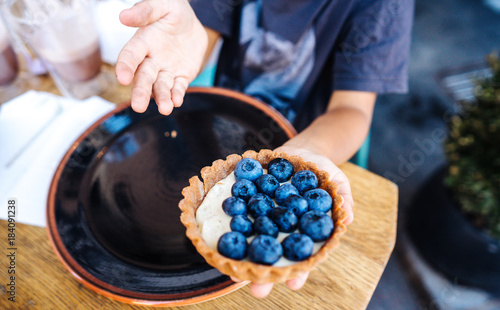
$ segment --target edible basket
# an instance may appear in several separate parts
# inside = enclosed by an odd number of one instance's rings
[[[344,199],[338,193],[338,185],[330,180],[327,172],[318,169],[317,165],[311,162],[307,162],[297,156],[291,156],[285,153],[268,150],[261,150],[260,152],[248,151],[241,156],[236,154],[230,155],[224,160],[220,159],[213,162],[212,166],[204,167],[201,171],[202,181],[196,176],[190,178],[189,185],[183,189],[182,193],[184,197],[179,204],[181,211],[181,221],[186,227],[186,234],[200,254],[208,263],[222,273],[241,280],[247,280],[258,283],[282,282],[296,277],[311,270],[319,263],[327,258],[329,252],[339,245],[341,236],[345,233],[346,227],[343,223],[348,214],[341,208]],[[275,158],[284,158],[291,162],[294,167],[295,171],[304,170],[309,170],[315,173],[318,179],[318,187],[327,191],[331,196],[333,201],[331,214],[334,224],[334,231],[319,250],[308,259],[288,266],[278,267],[258,264],[248,261],[240,261],[227,258],[208,246],[202,236],[196,221],[196,212],[208,192],[216,183],[229,175],[234,169],[236,165],[243,158],[251,158],[260,162],[263,167],[267,168],[268,163]]]

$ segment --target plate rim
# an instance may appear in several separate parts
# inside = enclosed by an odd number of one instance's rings
[[[211,289],[226,285],[229,281],[234,283],[221,289],[205,294],[200,290],[201,294],[190,298],[169,300],[161,299],[161,295],[157,295],[140,293],[119,288],[96,278],[78,264],[68,251],[63,243],[55,222],[55,194],[57,190],[57,185],[67,162],[74,151],[77,147],[89,133],[95,129],[111,116],[131,106],[130,101],[119,105],[111,111],[107,113],[96,121],[90,126],[73,142],[61,160],[53,176],[49,189],[47,200],[46,223],[48,237],[53,251],[68,272],[82,284],[88,288],[106,297],[122,302],[133,304],[148,306],[177,306],[188,305],[210,300],[225,295],[238,289],[249,283],[249,281],[237,282],[230,280],[211,287]],[[217,87],[193,87],[187,89],[186,93],[200,93],[224,96],[232,98],[246,103],[262,111],[279,124],[280,127],[290,139],[298,133],[290,122],[280,113],[271,106],[255,98],[240,92],[228,89]],[[140,298],[126,296],[131,294],[138,296]],[[182,297],[183,293],[175,294]]]

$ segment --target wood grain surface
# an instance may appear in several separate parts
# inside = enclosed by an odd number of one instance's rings
[[[306,284],[300,291],[291,291],[283,284],[278,284],[268,298],[260,300],[252,297],[247,286],[221,297],[198,304],[180,307],[178,309],[340,309],[365,309],[372,295],[392,252],[396,238],[398,191],[396,185],[385,179],[347,162],[340,167],[349,177],[355,202],[355,219],[341,240],[341,245],[330,254],[329,258],[312,271]],[[100,295],[84,286],[64,268],[51,247],[45,228],[20,224],[16,224],[16,303],[9,301],[8,247],[7,240],[8,229],[6,221],[0,219],[0,309],[146,309],[150,308],[116,301]],[[116,84],[100,96],[105,99],[118,104],[129,101],[131,88]],[[32,89],[59,93],[49,77],[39,77],[30,84]],[[7,213],[7,202],[2,202],[1,212]],[[107,73],[113,76],[113,67],[105,66]],[[22,212],[23,207],[21,198],[18,202],[18,211]],[[12,98],[2,97],[0,103]]]
[[[312,271],[306,284],[300,291],[292,291],[282,284],[278,284],[268,298],[260,300],[252,297],[247,286],[216,299],[193,305],[178,307],[178,309],[365,309],[379,280],[395,244],[397,212],[397,187],[387,180],[347,162],[341,167],[350,179],[355,202],[355,220],[341,240],[341,245],[330,254],[329,258]],[[16,224],[16,303],[8,301],[8,278],[7,221],[1,220],[0,227],[3,242],[0,264],[0,309],[148,309],[148,307],[127,304],[104,297],[88,289],[78,282],[63,266],[58,260],[48,240],[46,229],[29,225]],[[22,211],[22,201],[18,201],[18,210]],[[1,208],[6,213],[6,207]]]

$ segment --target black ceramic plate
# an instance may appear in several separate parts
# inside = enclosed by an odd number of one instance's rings
[[[188,185],[188,179],[215,160],[234,153],[240,154],[249,149],[275,148],[293,136],[295,131],[281,115],[258,101],[238,93],[216,88],[196,88],[189,91],[182,107],[177,109],[169,116],[160,115],[153,101],[145,114],[134,113],[129,106],[121,107],[104,117],[86,131],[67,153],[57,170],[51,186],[48,202],[48,231],[56,252],[66,268],[84,284],[102,294],[118,300],[149,305],[183,305],[211,299],[241,287],[242,283],[235,283],[207,264],[185,236],[185,228],[179,220],[178,202],[182,199],[181,190]]]

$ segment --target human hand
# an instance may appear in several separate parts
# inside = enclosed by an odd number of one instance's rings
[[[268,296],[272,290],[274,283],[266,283],[262,284],[250,283],[249,285],[250,291],[255,297],[260,298],[264,298]],[[303,287],[308,278],[309,272],[305,272],[307,273],[302,274],[296,278],[286,281],[286,285],[293,290],[297,290]],[[241,280],[231,277],[234,282],[241,282]]]
[[[152,94],[157,102],[159,112],[165,115],[169,115],[175,107],[181,107],[185,92],[190,82],[194,80],[201,68],[208,42],[207,33],[195,15],[187,0],[145,0],[120,13],[120,20],[124,25],[139,28],[133,37],[123,48],[118,57],[115,71],[118,81],[125,86],[133,82],[131,97],[132,108],[137,112],[141,113],[146,110]]]
[[[305,160],[316,163],[319,169],[328,172],[330,176],[330,180],[338,184],[339,188],[338,193],[343,197],[344,201],[342,208],[346,211],[348,216],[344,222],[347,225],[353,221],[353,213],[352,209],[354,204],[350,187],[349,181],[343,172],[330,160],[326,157],[314,152],[301,148],[285,145],[278,148],[274,151],[281,151],[291,155],[295,155],[299,156]],[[258,283],[250,283],[250,292],[256,297],[263,298],[269,295],[275,283],[256,284]],[[293,290],[297,290],[303,287],[307,280],[309,273],[305,273],[296,278],[286,281],[286,285]],[[240,281],[238,279],[232,278],[233,281],[238,282]]]
[[[348,178],[331,160],[324,156],[306,149],[292,146],[287,146],[286,144],[276,149],[276,151],[281,151],[291,155],[299,156],[306,161],[316,163],[319,169],[328,172],[330,176],[330,180],[338,184],[339,188],[337,193],[342,196],[343,200],[342,208],[347,212],[347,216],[344,222],[345,226],[351,224],[353,220],[353,209],[354,203]]]

